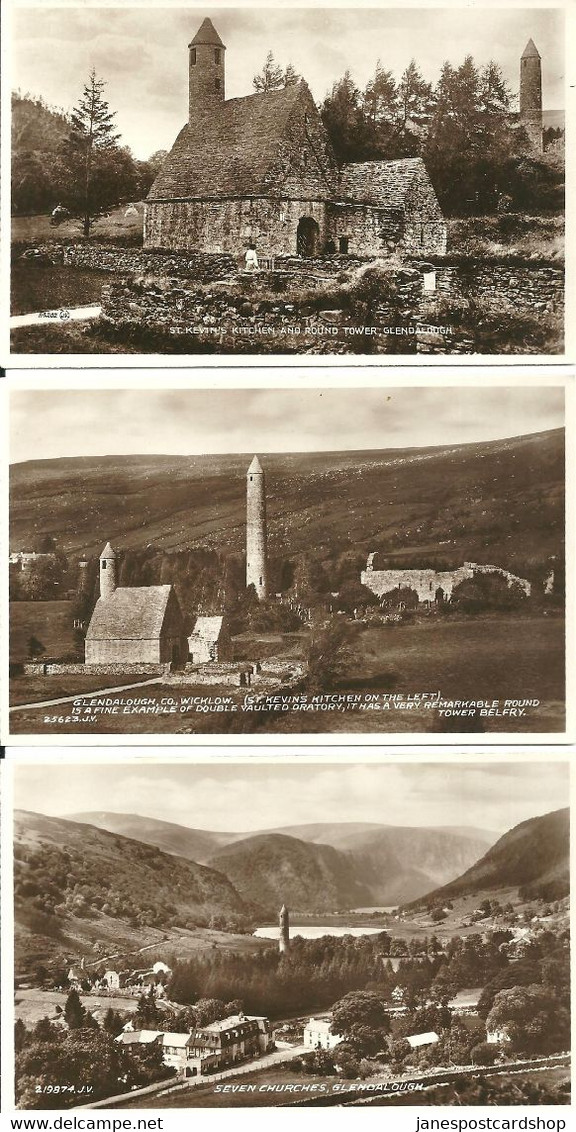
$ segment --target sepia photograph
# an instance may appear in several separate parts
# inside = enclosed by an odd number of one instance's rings
[[[268,389],[118,387],[10,390],[9,658],[11,736],[151,737],[186,743],[190,736],[275,737],[281,742],[304,734],[344,742],[393,733],[410,742],[415,736],[464,735],[566,735],[564,512],[564,383],[549,384],[345,387]]]
[[[508,762],[495,759],[372,763],[207,763],[124,761],[103,763],[10,764],[14,790],[15,1080],[18,1109],[146,1109],[347,1106],[566,1105],[570,1094],[569,839],[569,763],[531,761],[520,751]]]
[[[564,247],[565,11],[555,7],[270,8],[107,7],[69,4],[13,7],[8,57],[12,101],[11,290],[11,355],[203,355],[419,355],[430,363],[442,356],[551,356],[564,354]]]

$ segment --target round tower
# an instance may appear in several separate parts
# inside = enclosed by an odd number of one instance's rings
[[[284,904],[279,913],[279,949],[280,953],[285,953],[289,950],[290,942],[289,913],[288,909]]]
[[[247,532],[246,551],[247,555],[246,574],[246,586],[254,585],[259,600],[265,599],[267,594],[266,533],[265,475],[257,456],[255,456],[247,472]]]
[[[112,596],[116,589],[116,555],[114,550],[108,541],[100,556],[100,596],[103,601]]]
[[[189,121],[192,122],[202,111],[211,110],[225,100],[225,47],[221,40],[210,19],[206,18],[201,25],[189,46]]]
[[[543,150],[542,85],[541,68],[541,57],[532,39],[530,39],[522,55],[520,63],[520,122],[528,135],[532,148],[540,154]]]

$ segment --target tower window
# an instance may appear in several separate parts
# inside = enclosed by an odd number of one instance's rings
[[[221,50],[219,49],[215,49],[214,54],[214,60],[216,65],[220,65],[221,61]]]
[[[196,47],[191,49],[190,57],[190,61],[191,65],[196,65],[197,57]]]
[[[104,561],[102,563],[102,569],[106,569],[107,567],[107,563],[108,562]]]
[[[218,92],[221,88],[221,81],[218,77],[215,80],[215,88]]]

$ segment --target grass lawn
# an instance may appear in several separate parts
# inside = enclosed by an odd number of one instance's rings
[[[74,695],[81,695],[96,692],[103,688],[138,683],[151,678],[144,674],[129,674],[125,676],[87,674],[74,675],[37,676],[25,675],[15,677],[10,680],[10,704],[15,705],[47,700]],[[144,688],[142,694],[148,696],[148,690]],[[155,692],[155,687],[151,686],[151,693]],[[34,709],[35,712],[44,709]],[[61,708],[66,709],[65,703]]]
[[[76,653],[76,645],[74,636],[72,612],[73,608],[72,601],[12,601],[9,608],[10,660],[17,662],[29,660],[28,641],[32,634],[45,646],[44,657],[58,658]]]
[[[524,717],[487,717],[480,722],[487,732],[555,732],[564,730],[564,626],[561,618],[504,616],[499,618],[457,620],[432,619],[401,627],[389,625],[366,629],[358,644],[358,674],[353,683],[355,693],[365,688],[406,693],[439,691],[445,699],[538,699],[541,706],[529,709]],[[245,690],[235,687],[151,686],[144,693],[158,702],[169,694],[177,701],[177,711],[159,715],[118,713],[64,724],[43,722],[43,708],[11,713],[13,733],[207,734],[262,733],[311,733],[424,732],[457,730],[450,720],[437,720],[435,711],[422,708],[411,710],[324,712],[247,712],[199,713],[195,708],[179,711],[181,695],[230,695],[237,704],[243,702]],[[55,695],[90,691],[77,683],[85,677],[64,677]],[[22,676],[13,682],[20,703],[29,702],[38,691],[27,697]],[[42,681],[41,698],[51,698],[50,677]],[[115,680],[105,677],[97,687],[113,686]],[[131,693],[118,693],[122,706]]]

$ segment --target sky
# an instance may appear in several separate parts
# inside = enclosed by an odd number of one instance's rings
[[[195,5],[133,6],[128,2],[121,8],[106,7],[102,1],[83,3],[61,0],[61,6],[22,6],[14,12],[11,86],[44,98],[48,104],[70,110],[77,102],[91,66],[107,82],[106,96],[116,115],[123,142],[142,160],[159,149],[169,149],[187,118],[188,45],[205,16],[211,17],[226,47],[226,90],[228,98],[253,94],[252,77],[260,70],[270,49],[281,66],[291,62],[307,82],[319,102],[348,68],[361,89],[373,75],[378,61],[398,79],[413,57],[427,80],[435,84],[445,59],[458,66],[470,52],[480,66],[495,59],[515,95],[518,89],[519,59],[530,37],[534,40],[542,58],[544,109],[555,110],[563,108],[564,28],[561,9],[480,7],[444,8],[267,8],[249,7],[203,9]]]
[[[437,387],[371,389],[168,389],[42,390],[12,391],[10,397],[10,462],[79,456],[126,455],[176,455],[337,451],[454,444],[495,440],[564,426],[564,390],[556,387]]]
[[[401,826],[463,826],[489,830],[498,835],[524,820],[565,806],[568,795],[568,765],[547,761],[544,773],[542,763],[485,761],[477,764],[471,758],[465,763],[318,763],[230,764],[140,763],[21,765],[14,769],[16,807],[55,816],[102,810],[137,814],[198,829],[241,832],[309,822],[372,822]]]

